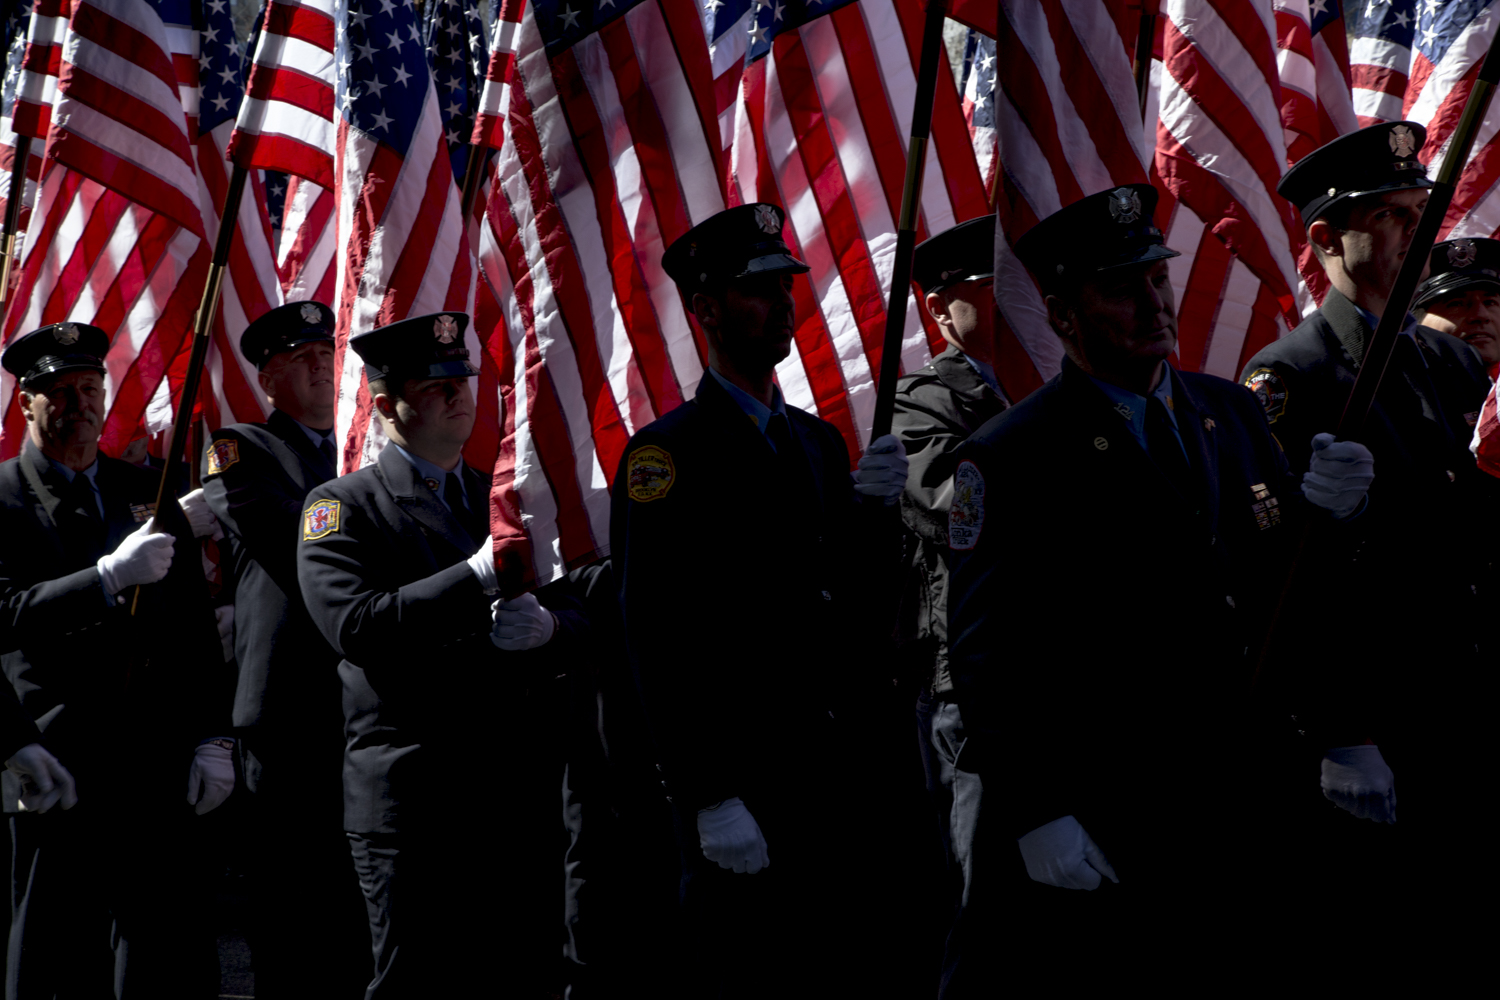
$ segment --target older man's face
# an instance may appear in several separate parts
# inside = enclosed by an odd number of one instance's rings
[[[1421,325],[1455,336],[1472,346],[1487,367],[1500,364],[1500,289],[1492,287],[1464,289],[1428,305]]]
[[[105,389],[103,376],[93,370],[75,370],[63,372],[27,386],[25,412],[34,443],[45,450],[59,450],[95,443],[100,436],[105,413]]]

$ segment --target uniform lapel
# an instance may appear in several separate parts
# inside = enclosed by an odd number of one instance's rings
[[[57,511],[62,499],[62,482],[50,463],[28,439],[22,448],[20,465],[23,475],[42,508],[49,522],[57,526]]]
[[[1131,484],[1134,489],[1147,489],[1159,494],[1161,502],[1188,503],[1151,459],[1102,390],[1070,360],[1064,360],[1059,388],[1067,401],[1065,410],[1074,415],[1077,424],[1078,444],[1090,452],[1099,471],[1099,481]]]
[[[378,461],[379,469],[398,506],[434,534],[442,538],[467,556],[472,553],[474,546],[463,527],[432,490],[428,489],[412,464],[405,459],[392,444],[381,451]]]
[[[1169,366],[1167,375],[1173,379],[1173,400],[1178,429],[1200,486],[1204,512],[1210,525],[1216,525],[1220,502],[1220,488],[1217,416],[1188,390],[1183,381]]]
[[[277,409],[273,411],[267,422],[267,428],[278,438],[284,442],[309,471],[309,484],[321,483],[337,477],[337,470],[329,466],[322,454],[314,445],[300,425],[294,418]]]

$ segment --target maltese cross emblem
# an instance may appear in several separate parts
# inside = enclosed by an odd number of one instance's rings
[[[1456,268],[1467,268],[1475,262],[1477,255],[1477,248],[1471,239],[1462,239],[1453,242],[1447,249],[1447,255],[1450,265]]]
[[[300,312],[300,316],[305,323],[312,324],[318,324],[322,322],[322,315],[317,306],[309,302],[302,305]]]
[[[1388,137],[1390,147],[1396,156],[1403,158],[1410,156],[1416,150],[1416,136],[1408,126],[1402,125],[1392,127]]]
[[[445,344],[451,343],[458,337],[458,325],[455,319],[449,315],[442,315],[434,322],[434,333],[438,341]]]
[[[781,222],[778,213],[774,207],[762,204],[757,206],[755,216],[756,223],[761,230],[769,234],[775,234],[781,231]]]
[[[1133,188],[1121,187],[1110,193],[1108,203],[1110,214],[1114,222],[1122,224],[1130,224],[1139,220],[1142,213],[1142,205],[1139,195]]]
[[[54,333],[54,337],[59,344],[66,346],[76,343],[79,338],[79,332],[76,325],[70,322],[64,322],[59,324]]]

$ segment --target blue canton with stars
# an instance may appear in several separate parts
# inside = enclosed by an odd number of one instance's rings
[[[548,55],[553,56],[565,50],[586,36],[618,18],[645,0],[533,0],[531,7]]]
[[[1490,0],[1423,0],[1417,5],[1419,10],[1413,47],[1424,55],[1431,63],[1436,64],[1442,60],[1455,40],[1489,5]]]
[[[743,3],[735,3],[743,12],[734,19],[736,24],[746,8],[750,10],[751,17],[745,29],[748,35],[747,64],[767,54],[776,36],[783,32],[795,29],[815,19],[857,1],[853,0],[749,0]],[[715,9],[715,28],[720,22],[721,12]],[[713,6],[716,0],[701,0],[707,8]],[[726,9],[723,13],[728,14],[729,0],[717,0],[724,3]]]
[[[427,94],[429,75],[426,55],[415,13],[408,0],[349,0],[338,5],[335,56],[338,69],[336,92],[337,107],[350,126],[389,146],[404,158],[410,148]]]
[[[25,48],[31,3],[27,0],[0,0],[0,40],[3,40],[6,59],[3,94],[0,98],[0,115],[11,117]]]
[[[962,92],[967,93],[969,77],[974,73],[975,101],[972,124],[973,128],[997,128],[996,107],[994,95],[997,77],[996,58],[996,40],[970,29],[966,40],[963,76],[965,84]]]
[[[473,113],[483,85],[488,51],[488,42],[477,0],[428,0],[425,21],[426,48],[436,89],[443,127],[456,182],[461,185],[467,168],[470,140],[473,128]]]
[[[202,7],[203,24],[200,31],[199,84],[199,134],[210,132],[227,121],[232,121],[237,117],[244,94],[245,61],[237,40],[229,0],[207,0]]]
[[[1406,48],[1411,47],[1416,29],[1416,19],[1413,15],[1414,0],[1398,0],[1394,3],[1377,0],[1373,3],[1363,0],[1356,6],[1350,5],[1353,15],[1350,25],[1354,37],[1375,38]]]

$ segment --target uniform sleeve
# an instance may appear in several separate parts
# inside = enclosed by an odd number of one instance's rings
[[[364,511],[324,486],[307,495],[304,510],[332,501],[318,522],[309,525],[304,514],[297,559],[298,579],[307,611],[322,634],[342,656],[373,675],[431,668],[433,651],[488,631],[490,600],[464,560],[410,583],[394,585],[403,540],[383,532]]]
[[[33,721],[21,705],[10,683],[0,683],[0,762],[7,760],[23,747],[31,743],[40,742],[41,737]]]
[[[908,528],[923,541],[938,546],[946,546],[948,507],[952,497],[952,475],[956,462],[954,452],[967,436],[963,427],[946,418],[938,408],[929,404],[919,385],[911,391],[897,394],[892,428],[904,445],[910,464],[907,486],[900,503],[903,520]]]
[[[14,579],[4,559],[0,556],[0,652],[33,644],[59,634],[76,631],[103,623],[112,612],[109,595],[105,595],[97,568],[90,567],[56,579],[25,586]]]
[[[284,593],[296,593],[298,529],[302,509],[302,496],[289,493],[282,471],[269,451],[232,430],[222,430],[207,446],[203,460],[203,490],[215,515],[225,527],[241,541],[251,557],[264,568]]]

